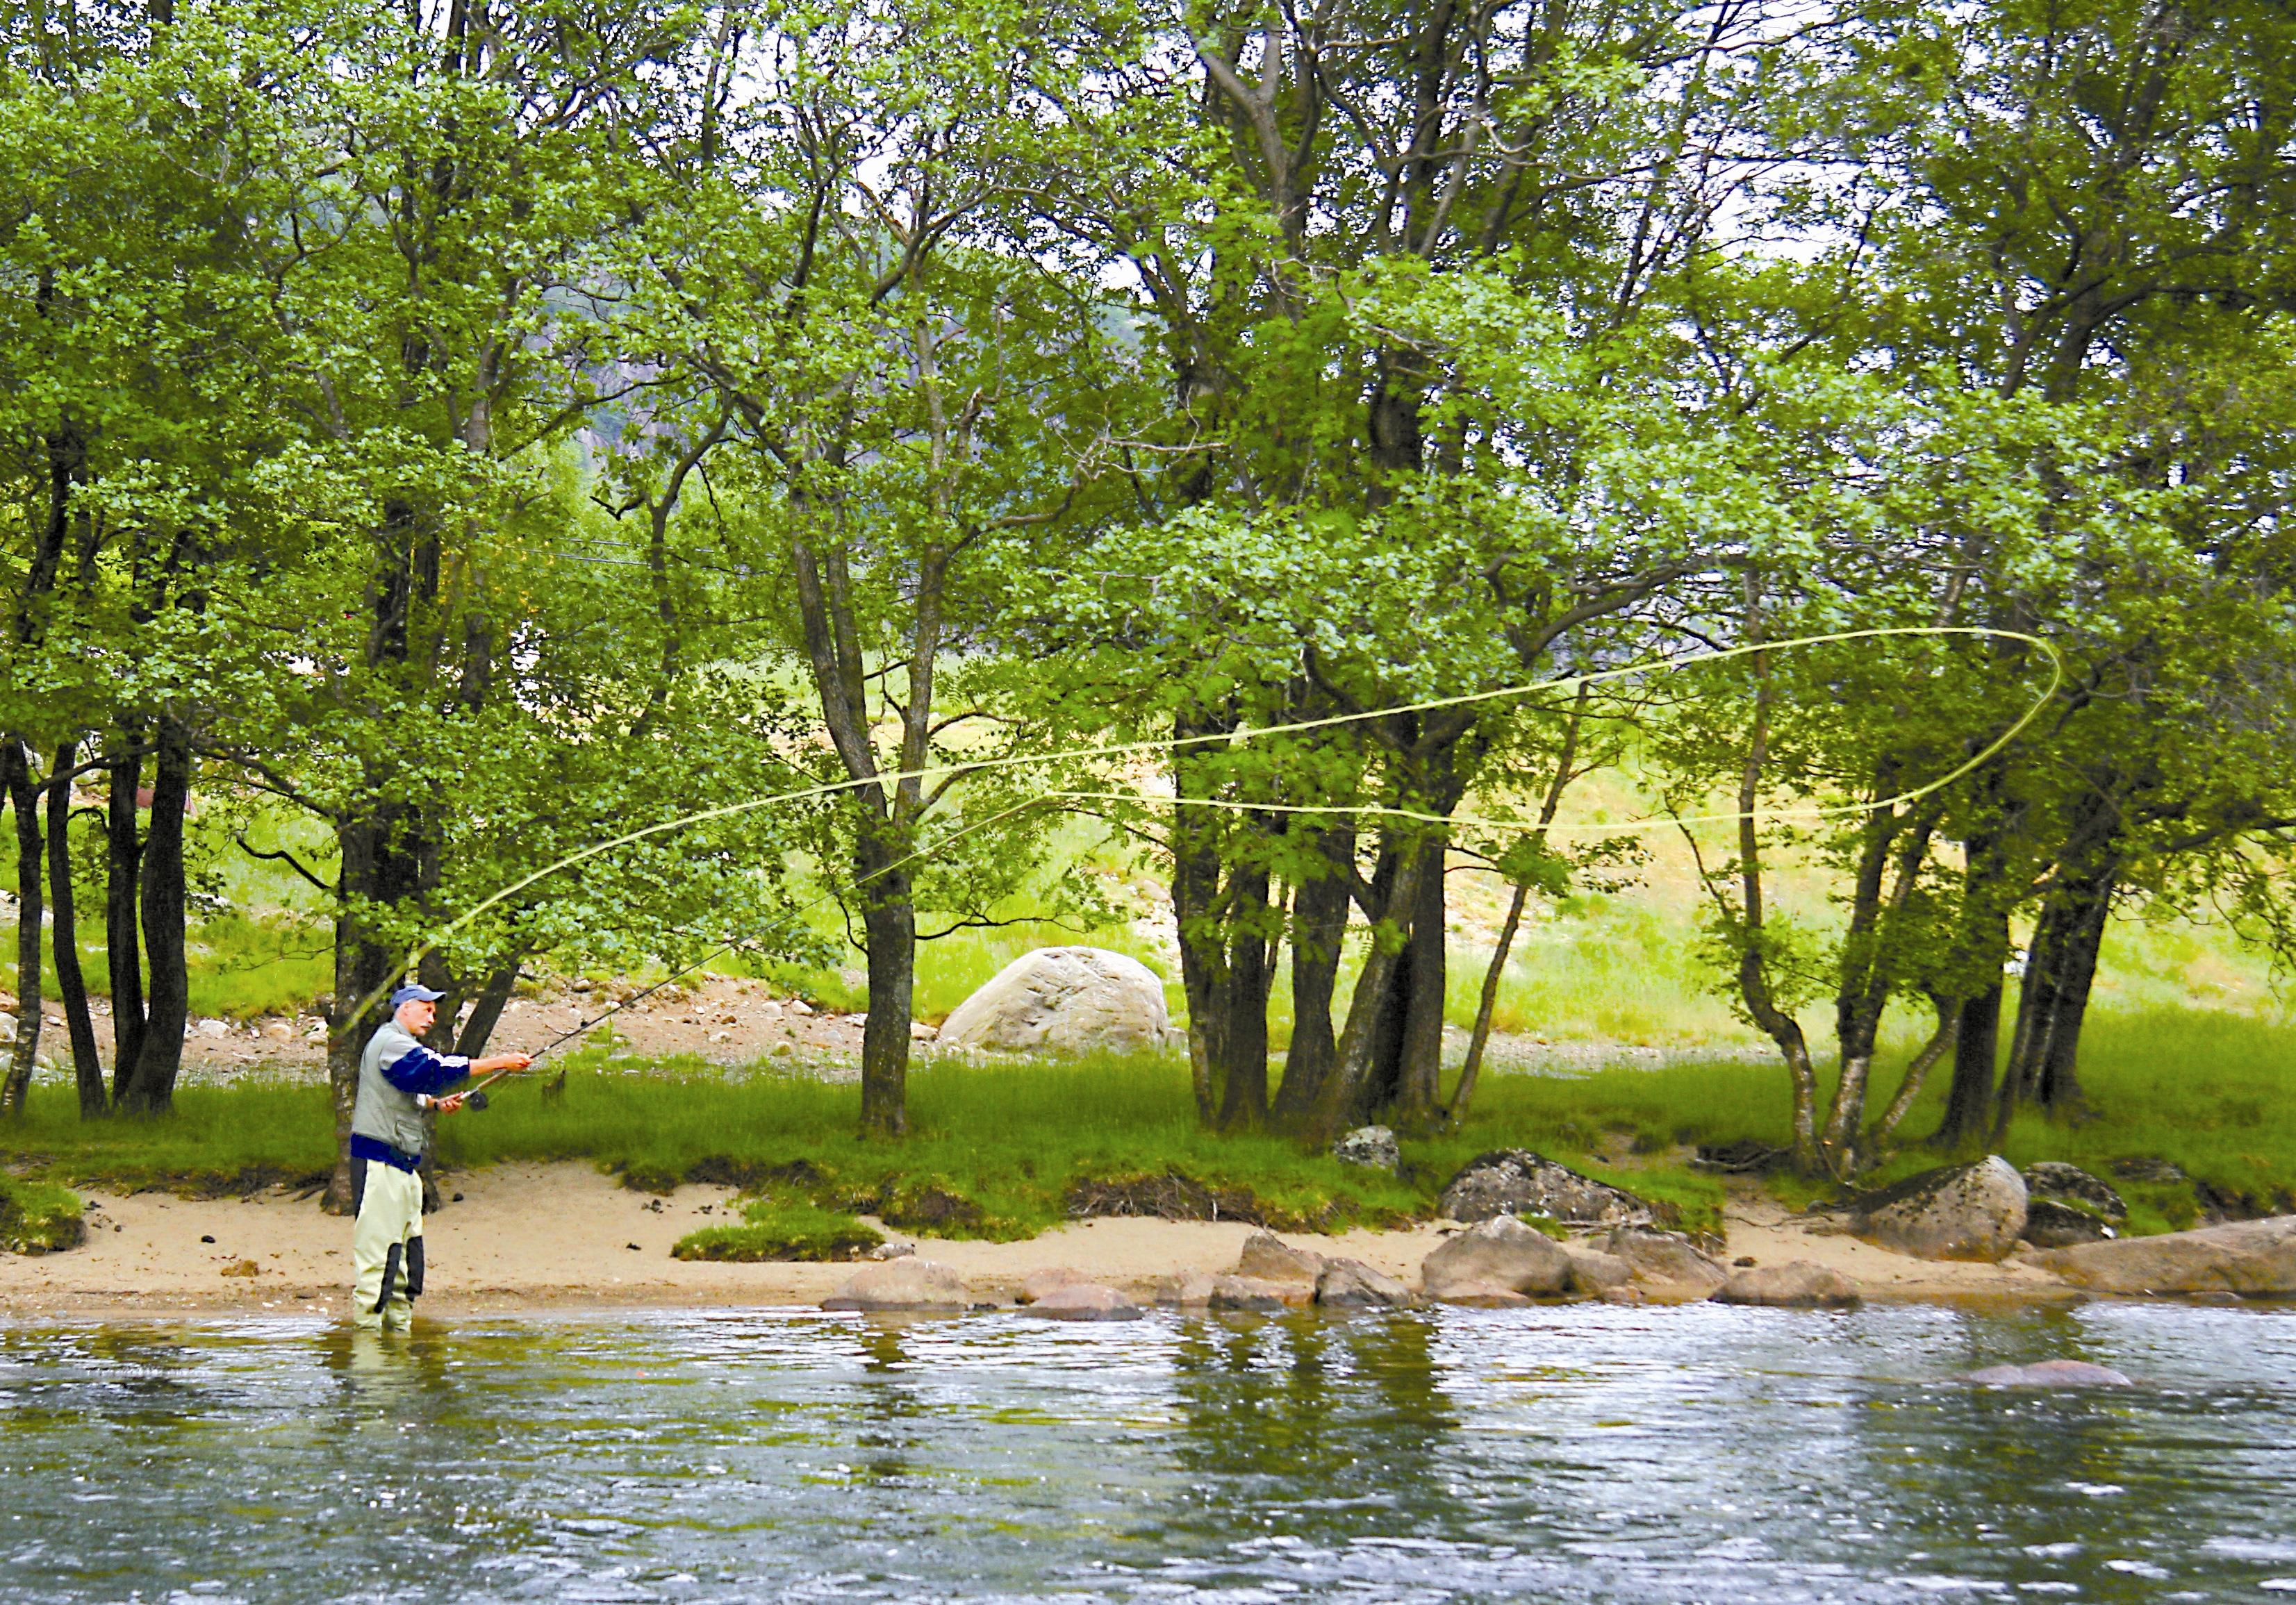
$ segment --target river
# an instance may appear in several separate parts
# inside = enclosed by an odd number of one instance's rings
[[[1823,1601],[1912,1599],[2296,1600],[2296,1310],[2098,1303],[2053,1311],[1879,1306],[1851,1314],[1607,1307],[1060,1325],[1006,1313],[900,1323],[775,1309],[452,1321],[385,1339],[299,1319],[0,1327],[0,1601],[805,1600]],[[1972,1367],[2054,1357],[2097,1361],[2136,1378],[2136,1388],[2061,1392],[1980,1389],[1952,1380]]]

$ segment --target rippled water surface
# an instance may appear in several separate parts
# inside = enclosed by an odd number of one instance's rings
[[[1858,1601],[1958,1593],[2027,1599],[2296,1599],[2296,1312],[2103,1305],[1992,1315],[1918,1306],[1841,1315],[1722,1309],[1463,1311],[1374,1318],[1058,1325],[1002,1314],[898,1325],[781,1310],[452,1322],[386,1340],[297,1321],[0,1329],[0,1601],[858,1599]],[[2105,1363],[2141,1380],[2136,1389],[2041,1394],[1972,1388],[1950,1379],[1978,1365],[2063,1356]]]

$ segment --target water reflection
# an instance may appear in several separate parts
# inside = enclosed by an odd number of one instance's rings
[[[2296,1322],[2272,1312],[2098,1305],[2077,1311],[1871,1310],[1850,1317],[1711,1309],[1448,1312],[1326,1321],[1309,1314],[1068,1328],[1004,1315],[902,1323],[781,1311],[442,1324],[372,1335],[306,1321],[0,1330],[0,1601],[150,1599],[998,1599],[1882,1600],[1934,1591],[2110,1599],[2245,1596],[2296,1573]],[[2057,1356],[2111,1363],[2144,1381],[2134,1390],[2047,1394],[1981,1390],[1952,1380],[1980,1365]]]

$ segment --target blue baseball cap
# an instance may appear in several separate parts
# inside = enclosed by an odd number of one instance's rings
[[[400,987],[391,995],[388,1003],[392,1011],[409,1002],[435,1002],[446,995],[443,992],[430,989],[416,983],[410,983]]]

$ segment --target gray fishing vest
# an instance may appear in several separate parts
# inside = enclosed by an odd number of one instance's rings
[[[383,1075],[383,1068],[422,1045],[394,1019],[386,1022],[367,1043],[362,1057],[351,1128],[354,1134],[379,1140],[411,1157],[422,1155],[426,1137],[422,1118],[413,1095],[391,1085]]]

